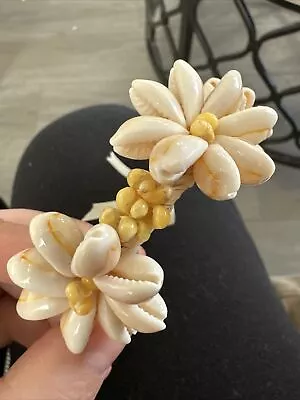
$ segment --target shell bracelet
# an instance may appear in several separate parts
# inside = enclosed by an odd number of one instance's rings
[[[11,280],[23,289],[17,304],[17,313],[26,320],[40,320],[60,317],[61,332],[69,351],[80,354],[86,346],[93,329],[98,323],[110,338],[128,344],[135,333],[151,333],[160,331],[166,328],[167,307],[159,292],[162,286],[164,275],[162,267],[151,257],[137,253],[137,247],[147,241],[154,230],[166,228],[170,223],[174,204],[186,190],[196,184],[203,193],[214,200],[228,200],[236,196],[241,184],[256,185],[267,181],[274,173],[275,165],[259,144],[272,135],[272,130],[277,120],[277,113],[271,108],[262,106],[254,107],[255,93],[247,87],[243,87],[240,72],[233,70],[225,74],[222,79],[212,78],[204,83],[194,69],[183,60],[177,60],[170,72],[168,88],[151,80],[134,80],[129,92],[132,103],[140,115],[125,122],[110,140],[115,153],[136,160],[149,159],[149,171],[135,168],[129,172],[127,179],[128,185],[117,193],[115,206],[104,209],[98,223],[84,234],[77,222],[65,215],[55,212],[39,214],[30,222],[30,234],[33,247],[14,256],[8,261],[7,269]]]

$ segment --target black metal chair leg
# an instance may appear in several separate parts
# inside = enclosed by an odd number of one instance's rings
[[[194,30],[193,27],[193,21],[196,17],[196,11],[199,0],[181,0],[181,4],[182,14],[180,28],[179,49],[178,53],[180,58],[188,61],[190,57],[192,42],[192,38]]]

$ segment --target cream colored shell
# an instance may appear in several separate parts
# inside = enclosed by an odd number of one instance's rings
[[[198,114],[203,105],[203,86],[202,81],[200,77],[194,69],[187,63],[182,60],[177,60],[174,65],[170,72],[168,86],[170,91],[172,92],[179,102],[181,106],[185,116],[187,126],[189,127]]]
[[[130,98],[137,111],[142,115],[163,117],[173,121],[185,127],[186,123],[183,112],[175,96],[164,86],[160,83],[148,80],[141,80],[140,79],[132,81],[132,86],[129,92]]]
[[[219,200],[228,200],[234,198],[240,187],[240,174],[237,166],[233,160],[223,148],[223,147],[216,143],[211,145],[202,157],[194,164],[193,171],[196,184],[199,186],[206,195],[212,198],[216,198]]]
[[[174,183],[180,179],[186,172],[203,154],[207,149],[208,145],[207,142],[200,138],[189,135],[175,135],[159,141],[154,148],[150,157],[149,170],[153,178],[162,184],[169,184]]]
[[[151,116],[145,117],[135,117],[123,123],[114,136],[110,139],[110,143],[114,148],[117,153],[128,158],[136,159],[140,160],[149,158],[155,144],[164,138],[175,135],[188,135],[189,133],[184,127],[170,120],[164,118]],[[139,134],[143,131],[143,135]]]
[[[111,226],[104,224],[98,224],[89,230],[86,234],[84,239],[77,248],[72,260],[71,270],[75,276],[85,276],[92,277],[98,274],[105,274],[113,270],[119,261],[121,253],[121,244],[117,233]]]

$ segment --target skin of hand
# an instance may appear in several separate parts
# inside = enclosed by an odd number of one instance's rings
[[[110,372],[112,363],[123,349],[123,345],[109,339],[100,327],[95,328],[92,334],[88,345],[83,354],[75,355],[69,352],[65,345],[58,326],[54,326],[48,320],[40,321],[25,321],[18,316],[15,308],[20,289],[10,282],[6,269],[6,265],[9,258],[15,254],[27,248],[32,247],[28,231],[28,225],[33,216],[41,212],[31,210],[15,209],[15,210],[0,210],[0,346],[4,347],[13,341],[19,342],[28,348],[24,355],[14,364],[5,377],[0,379],[0,400],[30,400],[34,399],[45,400],[89,400],[94,399],[102,384]],[[90,226],[86,223],[78,221],[82,230],[86,231]]]

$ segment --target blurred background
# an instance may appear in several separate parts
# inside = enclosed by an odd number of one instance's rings
[[[245,4],[253,20],[257,37],[271,33],[277,38],[266,41],[258,51],[270,78],[278,91],[300,87],[300,0],[280,0],[271,2],[264,0],[235,1],[231,0],[205,0],[201,1],[177,0],[160,1],[126,0],[0,0],[0,197],[9,203],[13,179],[18,160],[29,141],[41,128],[58,117],[73,110],[94,104],[107,103],[119,103],[129,105],[128,90],[133,78],[164,79],[164,71],[169,69],[175,57],[185,55],[193,65],[200,65],[202,79],[215,75],[210,68],[202,68],[201,64],[207,64],[211,67],[216,57],[231,53],[237,54],[245,48],[250,51],[242,57],[216,64],[215,69],[222,74],[232,68],[239,69],[243,76],[245,85],[254,88],[259,98],[268,98],[270,92],[253,63],[252,50],[257,52],[257,44],[253,37],[249,43],[249,30],[241,18],[241,9]],[[300,111],[300,89],[291,91],[282,101],[295,125],[289,124],[282,114],[274,135],[278,142],[273,147],[290,166],[277,162],[277,170],[273,180],[258,188],[242,188],[236,201],[245,222],[255,241],[270,273],[300,273],[300,152],[295,143],[299,143]],[[192,31],[186,36],[183,18]],[[213,49],[214,56],[208,57],[209,49]],[[284,29],[292,34],[279,35]],[[202,48],[207,39],[209,48]],[[286,7],[286,3],[292,3],[294,8]]]

